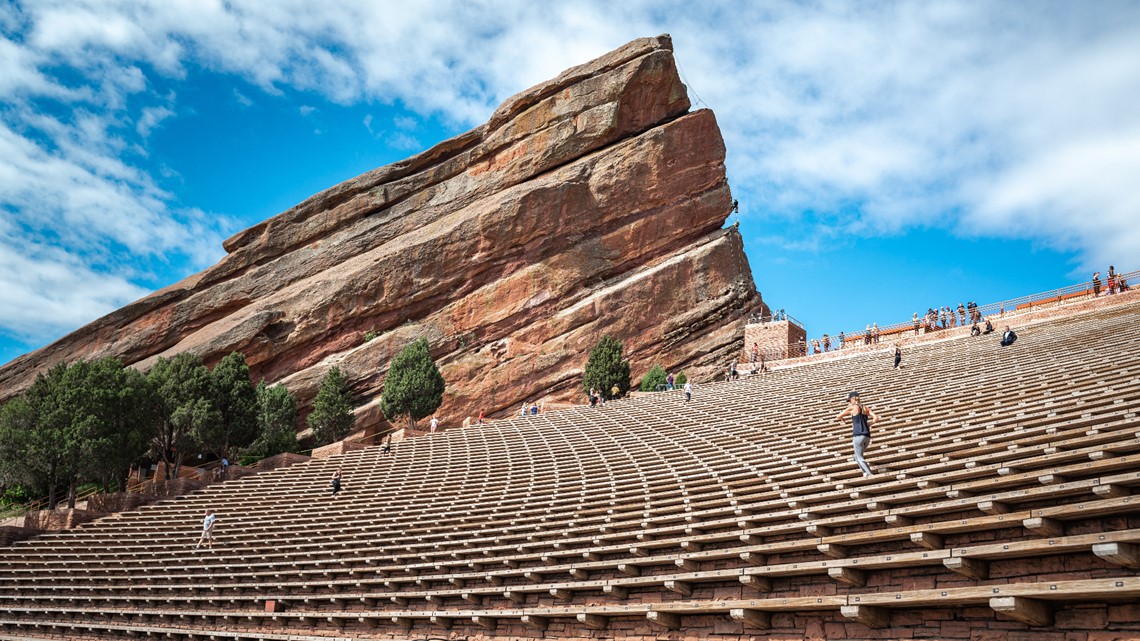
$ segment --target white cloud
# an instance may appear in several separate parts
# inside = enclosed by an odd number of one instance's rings
[[[397,116],[393,118],[393,123],[398,129],[407,130],[413,130],[417,129],[419,123],[415,118],[407,116]]]
[[[75,137],[54,139],[54,153],[0,124],[0,202],[18,212],[15,217],[29,231],[57,237],[61,246],[86,254],[93,260],[113,253],[122,246],[136,256],[157,256],[167,252],[181,252],[198,258],[217,253],[221,238],[217,232],[194,235],[191,228],[201,225],[202,215],[192,212],[177,212],[167,207],[168,195],[157,188],[149,176],[106,153],[99,153],[96,148],[109,145],[113,151],[118,146],[104,141],[106,135],[97,122],[84,121],[73,130]]]
[[[0,298],[0,330],[21,339],[41,342],[53,338],[145,295],[148,291],[117,275],[97,272],[72,253],[32,242],[25,236],[15,234],[11,224],[0,222],[0,290],[5,293]]]
[[[158,106],[144,108],[141,115],[136,123],[136,130],[139,135],[144,138],[148,137],[151,131],[156,127],[164,120],[174,115],[173,111],[165,107]]]
[[[396,132],[385,137],[384,142],[391,148],[410,152],[422,150],[425,146],[416,138],[406,133],[400,132]]]

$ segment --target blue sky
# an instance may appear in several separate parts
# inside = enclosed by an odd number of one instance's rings
[[[0,1],[0,363],[37,348],[139,297],[212,264],[222,256],[221,240],[343,180],[407,156],[483,122],[504,98],[638,37],[669,32],[693,103],[714,109],[728,146],[727,165],[754,278],[766,301],[805,322],[811,335],[909,319],[912,312],[968,300],[989,303],[1074,282],[1109,264],[1135,270],[1140,247],[1140,4],[1124,2],[723,3],[663,2],[419,2],[193,1]]]

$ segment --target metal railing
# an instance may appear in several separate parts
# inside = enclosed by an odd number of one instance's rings
[[[993,317],[1003,318],[1013,314],[1024,312],[1043,305],[1050,305],[1078,298],[1094,295],[1094,283],[1090,280],[1052,290],[977,306],[974,312],[981,322]],[[913,318],[909,320],[879,327],[879,343],[885,338],[915,333],[915,322]],[[803,356],[815,353],[813,349],[814,341],[819,340],[822,351],[838,351],[840,347],[837,335],[828,335],[831,343],[831,350],[822,350],[824,335],[807,338]],[[866,345],[866,328],[844,333],[847,347]],[[1140,278],[1140,269],[1115,275],[1125,284],[1124,289],[1117,288],[1118,293],[1131,288],[1130,282]],[[959,322],[955,325],[942,326],[936,318],[936,328],[930,331],[935,332],[954,327],[962,327],[956,308],[952,308],[951,312]],[[1100,296],[1109,296],[1107,278],[1100,282]],[[919,316],[917,321],[920,332],[925,333],[926,323],[923,316]],[[792,353],[798,351],[796,346],[789,346]],[[966,325],[971,325],[968,311]]]
[[[25,504],[13,506],[0,513],[0,520],[5,520],[22,517],[31,512],[47,509],[51,497],[45,496]],[[102,492],[102,487],[95,486],[77,490],[76,499],[76,504],[86,500],[92,496]],[[56,507],[66,506],[68,502],[68,489],[56,493]]]
[[[769,315],[750,314],[747,320],[748,324],[765,324],[771,322],[777,322],[786,321],[795,326],[804,329],[803,323],[788,314],[781,309],[776,311]]]

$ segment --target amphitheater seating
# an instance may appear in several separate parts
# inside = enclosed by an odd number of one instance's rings
[[[102,638],[130,634],[229,639],[407,638],[409,633],[438,636],[449,630],[496,636],[588,636],[600,628],[618,634],[629,626],[788,631],[791,614],[854,626],[930,629],[929,611],[984,612],[1004,625],[1047,626],[1072,609],[1140,598],[1140,517],[1136,517],[1140,486],[1140,302],[1019,327],[1019,343],[1000,350],[992,337],[965,337],[909,348],[905,370],[894,370],[889,350],[790,368],[734,382],[699,385],[691,402],[670,393],[516,419],[410,440],[386,456],[375,447],[228,482],[82,526],[0,548],[0,638]],[[868,457],[877,474],[865,479],[851,460],[849,430],[834,419],[853,388],[883,417]],[[205,509],[218,512],[218,539],[213,550],[193,550]],[[336,468],[343,470],[344,491],[331,498],[328,481]]]

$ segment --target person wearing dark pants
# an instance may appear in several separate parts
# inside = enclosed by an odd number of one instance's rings
[[[859,393],[852,391],[848,397],[848,406],[838,415],[837,420],[845,426],[845,419],[850,417],[852,421],[852,432],[854,455],[854,459],[866,478],[874,473],[864,458],[864,453],[871,443],[870,427],[878,422],[878,417],[870,408],[863,405],[859,397]]]
[[[1013,344],[1017,339],[1017,334],[1012,330],[1007,325],[1000,343],[1001,346],[1008,346]]]

